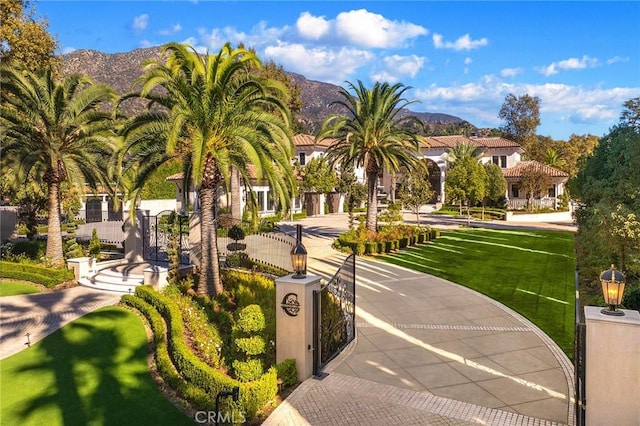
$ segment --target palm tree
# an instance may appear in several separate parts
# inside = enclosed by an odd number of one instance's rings
[[[315,140],[335,138],[336,142],[328,148],[326,154],[332,164],[341,164],[344,169],[364,166],[367,183],[367,210],[366,229],[377,233],[377,185],[379,173],[386,170],[392,173],[397,172],[403,166],[410,169],[420,166],[416,154],[419,148],[418,136],[414,130],[423,124],[414,116],[400,114],[401,110],[413,102],[403,98],[404,92],[410,88],[400,84],[376,83],[371,90],[366,88],[360,80],[357,85],[346,83],[356,93],[354,98],[344,87],[339,92],[343,99],[332,102],[332,106],[336,105],[348,110],[348,115],[334,114],[326,119]]]
[[[46,185],[48,198],[48,232],[46,254],[48,260],[54,264],[63,263],[63,252],[60,217],[60,186],[65,180],[82,188],[86,183],[94,188],[99,184],[106,185],[104,164],[113,150],[112,116],[108,103],[117,99],[113,90],[107,85],[95,84],[87,77],[78,74],[70,75],[62,81],[57,81],[51,68],[37,74],[14,67],[4,67],[0,71],[0,96],[3,137],[1,152],[3,167],[12,166],[18,178],[16,182],[24,182],[31,175]]]
[[[199,55],[191,46],[171,42],[161,49],[167,60],[146,62],[143,76],[136,82],[141,85],[139,96],[151,101],[152,108],[127,124],[123,133],[126,143],[124,151],[150,155],[145,161],[142,154],[136,157],[147,166],[145,170],[171,158],[183,158],[185,182],[193,184],[197,191],[201,213],[201,246],[200,275],[197,294],[219,294],[224,290],[220,275],[214,210],[218,189],[229,177],[231,167],[235,166],[251,193],[249,165],[253,167],[258,178],[268,182],[280,206],[286,210],[290,203],[290,195],[294,182],[290,161],[293,155],[293,145],[289,128],[289,111],[284,103],[286,87],[274,81],[260,79],[248,72],[248,65],[259,66],[259,59],[250,51],[225,44],[217,55]],[[138,177],[135,188],[144,183],[144,177]]]
[[[472,143],[468,141],[463,141],[457,143],[448,153],[448,162],[453,164],[457,161],[460,161],[464,159],[469,157],[477,159],[479,161],[482,155],[481,149]]]

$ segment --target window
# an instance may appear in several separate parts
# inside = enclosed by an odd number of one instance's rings
[[[519,185],[512,185],[512,197],[515,198],[519,198]]]
[[[548,189],[548,196],[552,198],[555,198],[556,196],[556,190],[555,185],[549,188]]]
[[[498,165],[502,168],[507,168],[507,157],[506,155],[500,156],[494,155],[496,156],[492,156],[492,163]]]
[[[299,162],[301,166],[304,166],[306,163],[306,154],[301,152],[300,154],[299,152]]]

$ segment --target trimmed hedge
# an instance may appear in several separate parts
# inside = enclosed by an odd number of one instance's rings
[[[5,278],[23,280],[44,285],[51,288],[63,282],[73,280],[75,275],[72,270],[67,269],[46,267],[33,264],[23,263],[17,263],[5,261],[0,261],[0,277]]]
[[[199,388],[184,380],[173,364],[169,355],[168,348],[165,336],[165,324],[160,315],[155,308],[137,296],[131,295],[123,295],[121,298],[121,303],[137,310],[145,317],[153,333],[153,339],[155,347],[154,356],[157,368],[164,381],[173,389],[177,392],[180,397],[188,401],[193,405],[203,410],[215,410],[215,399]]]
[[[150,286],[136,286],[135,295],[152,305],[162,316],[167,324],[168,330],[168,344],[169,352],[177,369],[186,380],[211,395],[217,395],[220,391],[229,390],[236,386],[240,387],[240,397],[236,405],[223,400],[223,409],[233,412],[239,407],[247,418],[253,418],[259,410],[275,397],[277,390],[277,372],[275,368],[271,368],[262,376],[254,381],[243,383],[228,376],[213,368],[198,358],[190,349],[185,341],[183,321],[178,307],[167,297],[155,291]]]

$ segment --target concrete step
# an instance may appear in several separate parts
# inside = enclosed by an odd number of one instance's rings
[[[95,282],[87,278],[82,278],[77,282],[82,286],[99,290],[108,291],[123,294],[131,294],[135,291],[135,287],[143,283],[129,283],[128,285],[118,284],[112,284],[100,282]]]

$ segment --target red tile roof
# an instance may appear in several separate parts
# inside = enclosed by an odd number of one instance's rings
[[[461,143],[469,143],[474,146],[482,148],[521,148],[521,145],[514,141],[500,137],[488,137],[478,138],[474,137],[470,138],[463,135],[451,135],[449,136],[430,136],[426,138],[426,147],[433,148],[452,148]]]
[[[312,147],[316,146],[323,147],[327,147],[335,143],[335,139],[325,139],[321,140],[316,143],[314,136],[306,134],[298,134],[293,137],[294,146],[299,147],[304,147],[302,146]]]
[[[503,173],[505,177],[517,178],[521,177],[526,173],[532,170],[536,172],[541,172],[550,177],[569,177],[568,173],[536,161],[530,160],[532,161],[522,161],[517,164],[513,168],[503,169]]]

